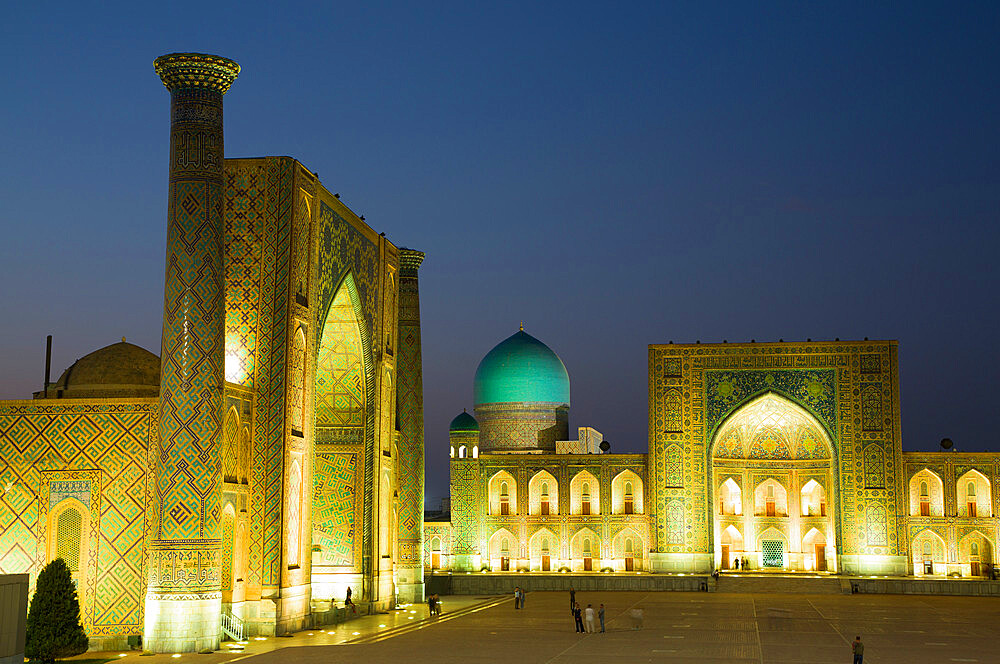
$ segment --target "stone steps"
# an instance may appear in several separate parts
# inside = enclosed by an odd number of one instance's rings
[[[773,574],[749,575],[722,574],[717,581],[715,591],[725,593],[781,593],[804,594],[837,594],[850,593],[850,585],[846,584],[846,590],[841,578],[833,576],[797,576]]]

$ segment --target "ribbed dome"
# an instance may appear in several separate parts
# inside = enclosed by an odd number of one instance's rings
[[[560,358],[545,344],[521,330],[494,347],[481,361],[475,375],[474,388],[474,400],[476,405],[491,403],[532,402],[546,402],[570,405],[570,384],[567,370]]]
[[[50,396],[58,389],[63,397],[92,397],[125,395],[130,393],[136,396],[147,396],[158,392],[160,380],[160,360],[158,356],[136,345],[122,341],[94,351],[79,359],[62,373],[58,381],[49,387]]]
[[[477,421],[473,416],[466,412],[463,412],[454,418],[451,422],[449,427],[449,431],[454,432],[471,432],[479,430],[479,425]]]

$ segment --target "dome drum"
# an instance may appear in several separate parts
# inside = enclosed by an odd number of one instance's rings
[[[476,415],[480,424],[479,438],[481,452],[528,452],[555,453],[556,441],[568,439],[568,406],[551,402],[514,402],[482,404],[476,406]]]

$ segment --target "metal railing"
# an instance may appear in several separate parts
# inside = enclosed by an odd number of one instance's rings
[[[221,628],[223,632],[235,641],[243,641],[245,632],[244,627],[244,621],[240,618],[224,610],[221,615]]]

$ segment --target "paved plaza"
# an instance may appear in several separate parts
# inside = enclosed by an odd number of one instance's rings
[[[995,636],[1000,619],[1000,598],[913,595],[844,595],[600,592],[579,592],[577,598],[581,605],[606,603],[606,634],[577,634],[569,610],[568,592],[529,593],[525,610],[514,610],[511,597],[446,597],[441,618],[428,618],[426,606],[415,606],[381,615],[362,617],[334,627],[298,632],[290,637],[248,641],[243,652],[219,652],[212,655],[154,655],[137,659],[137,664],[318,664],[345,662],[454,664],[474,662],[503,662],[509,664],[609,664],[630,662],[851,663],[850,642],[860,633],[866,646],[865,663],[1000,662]],[[644,608],[644,628],[633,632],[628,611],[633,607]],[[122,658],[139,658],[133,651]],[[78,658],[94,658],[94,652]]]
[[[329,646],[307,646],[309,636],[292,637],[303,646],[244,657],[245,664],[356,662],[426,662],[436,664],[479,662],[593,664],[615,662],[762,662],[801,663],[851,662],[850,642],[860,633],[866,645],[865,661],[915,664],[947,662],[996,662],[999,658],[995,638],[1000,612],[1000,599],[944,596],[651,593],[577,593],[581,605],[605,603],[607,610],[607,634],[576,634],[569,610],[568,593],[530,593],[525,610],[515,611],[511,600],[476,610],[465,597],[458,615],[446,613],[434,624],[418,620],[395,634],[360,633],[352,644]],[[631,631],[628,609],[637,606],[644,608],[644,629]]]

